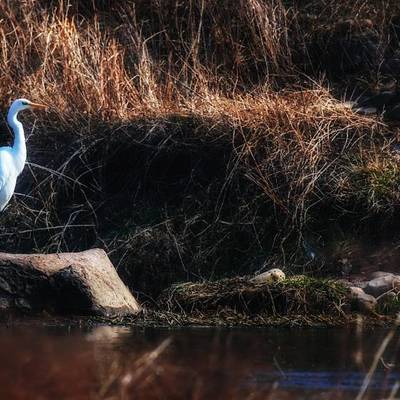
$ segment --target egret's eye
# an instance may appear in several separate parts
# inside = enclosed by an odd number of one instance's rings
[[[28,104],[28,102],[24,101],[22,101],[22,105],[27,106]]]

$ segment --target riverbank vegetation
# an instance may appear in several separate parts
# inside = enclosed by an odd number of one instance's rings
[[[245,277],[225,279],[202,283],[186,282],[173,285],[165,290],[156,300],[157,307],[152,307],[144,311],[135,321],[137,325],[178,327],[185,326],[248,326],[311,327],[335,327],[362,324],[369,327],[376,326],[391,327],[400,310],[398,297],[394,296],[390,301],[380,302],[376,308],[360,308],[360,303],[349,296],[349,290],[343,283],[333,279],[321,279],[298,275],[294,275],[282,281],[268,284],[255,283]],[[123,320],[118,321],[114,323],[127,323]]]
[[[96,246],[105,248],[127,285],[149,303],[167,287],[176,282],[212,280],[254,273],[275,264],[290,273],[340,274],[349,252],[323,251],[330,234],[345,242],[347,235],[377,234],[392,224],[399,212],[400,182],[397,117],[397,77],[400,71],[400,6],[396,1],[330,2],[306,2],[249,0],[220,2],[196,0],[186,1],[94,2],[29,0],[22,2],[3,1],[0,5],[0,89],[3,117],[12,98],[23,97],[49,104],[51,112],[24,118],[28,131],[28,164],[17,186],[17,195],[1,217],[0,236],[3,250],[14,252],[76,251]],[[12,141],[3,118],[2,142]]]

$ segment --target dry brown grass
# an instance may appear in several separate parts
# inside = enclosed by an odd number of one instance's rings
[[[379,119],[355,114],[329,89],[328,78],[337,86],[337,76],[348,78],[347,65],[357,79],[379,80],[379,63],[395,37],[393,16],[399,7],[393,1],[351,3],[345,2],[307,2],[301,7],[292,2],[251,0],[221,2],[196,0],[185,2],[136,1],[122,5],[113,1],[81,2],[57,2],[28,0],[18,3],[6,0],[0,4],[0,96],[4,110],[14,97],[25,96],[51,105],[50,114],[26,119],[34,134],[28,140],[30,162],[17,190],[21,194],[3,216],[0,237],[6,249],[56,251],[102,245],[118,265],[136,271],[125,279],[149,281],[157,270],[168,276],[159,285],[182,277],[219,275],[224,272],[258,270],[267,255],[279,248],[282,254],[288,251],[279,246],[291,233],[300,238],[323,206],[344,213],[362,205],[361,213],[396,211],[398,195],[397,157],[391,153],[387,127]],[[375,60],[361,39],[366,37],[376,43]],[[354,46],[355,37],[363,50],[346,58],[341,56]],[[336,55],[341,58],[338,69],[328,60]],[[164,265],[173,266],[166,274]]]

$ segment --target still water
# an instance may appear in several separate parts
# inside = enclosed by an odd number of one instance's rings
[[[0,399],[75,399],[293,399],[356,399],[376,352],[389,331],[381,329],[357,331],[353,329],[247,329],[185,328],[172,330],[163,328],[135,328],[104,326],[88,326],[82,323],[27,321],[0,324]],[[399,337],[396,333],[383,354],[369,383],[364,399],[400,398],[395,392],[400,378],[400,364]]]

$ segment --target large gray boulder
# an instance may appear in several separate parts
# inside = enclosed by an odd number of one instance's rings
[[[18,309],[26,311],[45,311],[59,313],[95,315],[111,317],[118,316],[134,315],[140,312],[141,307],[121,280],[106,253],[99,248],[77,253],[35,254],[31,255],[0,253],[0,309]]]

